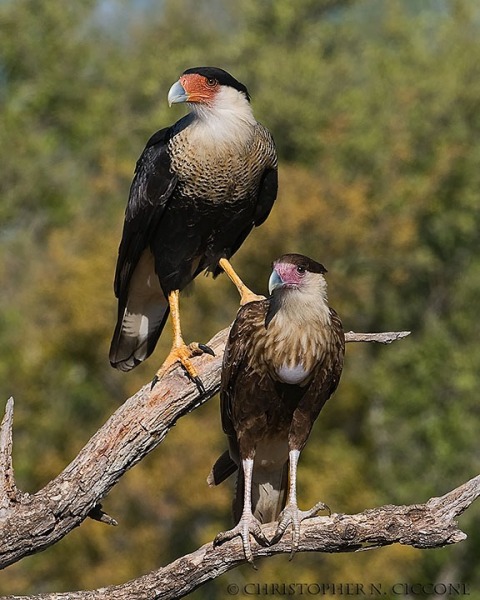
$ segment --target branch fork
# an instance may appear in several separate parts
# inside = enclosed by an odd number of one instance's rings
[[[0,569],[26,556],[42,550],[58,541],[87,517],[115,526],[117,522],[102,510],[100,502],[125,472],[158,446],[178,420],[205,402],[219,390],[222,359],[229,327],[217,334],[208,344],[215,353],[214,357],[205,354],[194,359],[206,392],[199,397],[197,388],[184,375],[180,367],[168,372],[153,389],[149,383],[125,402],[91,438],[73,461],[53,480],[35,494],[23,494],[16,488],[12,461],[13,398],[8,400],[0,431]],[[333,514],[327,517],[315,517],[302,522],[298,552],[318,551],[337,552],[363,550],[398,543],[424,548],[438,547],[459,542],[467,538],[454,520],[480,496],[480,475],[443,496],[410,506],[384,506],[353,515]],[[33,598],[49,600],[161,599],[165,600],[182,597],[200,585],[245,562],[242,542],[236,539],[217,547],[210,543],[162,568],[122,585],[86,592],[37,595]],[[405,338],[410,332],[366,333],[346,332],[346,342],[375,342],[387,344]],[[255,558],[292,551],[289,532],[276,544],[265,548],[252,541]],[[262,532],[269,538],[273,537],[277,524],[271,523],[262,526]]]

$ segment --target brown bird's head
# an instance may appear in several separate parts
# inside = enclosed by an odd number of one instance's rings
[[[273,270],[269,280],[269,291],[272,295],[276,289],[299,289],[320,280],[324,280],[323,275],[327,270],[323,265],[305,256],[298,254],[287,254],[274,261],[273,265]]]
[[[168,99],[169,105],[185,102],[195,104],[201,104],[207,106],[212,106],[219,103],[225,95],[240,95],[245,101],[250,102],[250,97],[247,88],[227,72],[222,69],[214,67],[194,67],[186,70],[175,84],[173,84],[168,93]]]
[[[272,296],[266,322],[267,327],[275,316],[282,322],[284,318],[292,322],[306,322],[321,321],[325,323],[330,322],[330,314],[327,297],[327,285],[324,275],[327,271],[323,265],[305,256],[298,254],[285,254],[273,262],[273,269],[269,281],[269,292]]]

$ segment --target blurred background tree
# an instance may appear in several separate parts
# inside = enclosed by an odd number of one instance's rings
[[[107,356],[116,310],[112,281],[123,215],[134,166],[149,134],[181,117],[182,108],[167,109],[166,92],[185,68],[208,63],[228,69],[249,87],[256,116],[273,131],[280,155],[280,196],[269,220],[249,238],[233,261],[252,288],[264,293],[272,259],[287,251],[302,252],[323,262],[329,270],[330,299],[348,329],[372,331],[412,329],[412,337],[391,347],[348,346],[345,371],[337,394],[323,411],[300,463],[300,504],[306,508],[321,499],[338,512],[358,511],[384,502],[411,503],[442,494],[478,472],[480,409],[476,396],[480,358],[477,305],[480,294],[480,5],[469,0],[263,0],[84,0],[70,4],[54,0],[5,0],[0,3],[0,163],[0,253],[0,397],[16,396],[14,459],[20,488],[33,492],[56,475],[123,400],[151,378],[170,345],[168,328],[151,360],[126,376],[111,369]],[[6,569],[0,580],[0,594],[24,593],[89,588],[124,582],[197,548],[230,524],[230,486],[209,490],[204,482],[211,465],[224,446],[216,398],[180,422],[157,451],[126,475],[105,501],[105,509],[121,523],[114,529],[88,521],[55,546]],[[244,566],[199,589],[191,598],[224,598],[227,583],[268,582],[465,582],[472,598],[480,598],[480,513],[474,506],[460,521],[470,538],[458,546],[428,553],[399,547],[352,555],[277,557],[259,563],[259,573]],[[206,341],[234,318],[239,299],[229,281],[200,277],[190,296],[183,299],[186,338]]]

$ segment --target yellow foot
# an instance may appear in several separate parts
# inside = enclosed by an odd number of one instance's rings
[[[241,291],[241,295],[240,304],[242,306],[250,302],[262,300],[266,299],[265,298],[265,296],[255,294],[255,293],[245,286]]]
[[[170,370],[175,367],[175,363],[180,362],[190,378],[197,386],[201,394],[205,394],[205,389],[196,369],[193,365],[190,359],[194,356],[198,356],[204,353],[215,356],[214,351],[207,345],[194,342],[188,345],[184,344],[172,348],[169,354],[160,368],[157,372],[152,381],[151,390],[155,386],[158,381]]]

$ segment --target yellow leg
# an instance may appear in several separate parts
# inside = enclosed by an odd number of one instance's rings
[[[242,305],[256,300],[260,300],[264,299],[264,296],[260,296],[251,291],[243,282],[237,274],[228,260],[222,257],[219,261],[219,265],[224,271],[237,288],[241,298],[240,303]]]
[[[179,305],[179,290],[174,290],[168,294],[168,299],[172,321],[173,333],[173,348],[181,347],[185,345],[181,332],[180,316]]]
[[[152,383],[152,387],[165,375],[168,370],[174,366],[176,362],[180,362],[193,382],[195,382],[201,393],[205,392],[203,384],[197,372],[190,359],[195,356],[207,353],[213,356],[214,354],[213,350],[205,345],[194,342],[188,345],[184,342],[181,331],[179,308],[179,290],[173,290],[168,296],[173,328],[173,341],[171,350],[164,362],[156,374]]]

